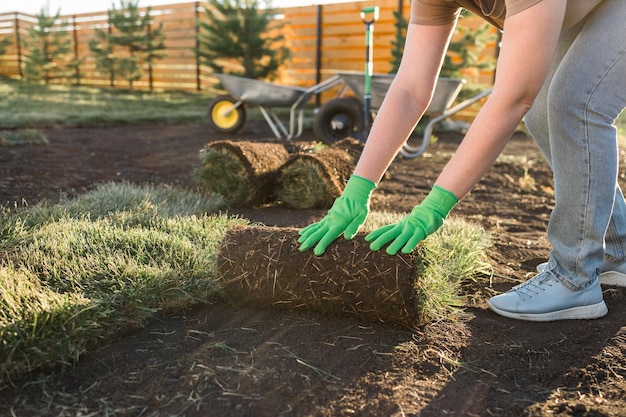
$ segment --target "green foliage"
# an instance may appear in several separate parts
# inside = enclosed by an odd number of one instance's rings
[[[441,77],[458,78],[463,78],[460,70],[468,68],[486,69],[495,67],[495,60],[479,61],[477,51],[485,47],[486,44],[493,39],[491,34],[489,34],[490,25],[487,22],[476,30],[470,28],[457,26],[456,31],[462,35],[459,39],[451,41],[441,69]],[[402,57],[408,23],[401,13],[396,10],[393,14],[396,20],[396,35],[394,39],[391,43],[392,47],[392,68],[390,73],[397,72]],[[460,62],[455,63],[453,57]],[[464,13],[470,13],[465,10]]]
[[[391,62],[392,66],[390,73],[396,73],[400,65],[402,57],[404,45],[406,38],[406,33],[408,25],[408,22],[400,12],[396,10],[393,13],[395,20],[394,26],[396,27],[396,34],[394,40],[391,41],[392,48],[391,52],[392,58]]]
[[[106,184],[74,200],[51,206],[39,205],[26,210],[0,211],[0,358],[0,389],[14,378],[30,374],[34,379],[42,368],[62,364],[70,364],[87,350],[114,337],[120,331],[139,326],[158,311],[183,308],[199,303],[210,303],[218,293],[216,263],[218,248],[228,228],[248,223],[243,220],[212,214],[222,206],[221,199],[164,186],[139,187],[128,184]]]
[[[202,190],[209,190],[224,197],[229,204],[242,205],[247,204],[251,196],[254,195],[253,185],[244,165],[239,157],[231,151],[224,149],[210,147],[206,147],[200,150],[200,163],[195,173],[195,180]]]
[[[484,69],[494,68],[495,64],[495,60],[479,61],[477,51],[485,47],[488,42],[493,40],[493,35],[489,33],[490,28],[490,24],[486,23],[475,30],[465,27],[457,27],[457,33],[461,34],[460,38],[450,43],[442,68],[442,76],[453,78],[462,78],[462,70],[467,68]],[[457,57],[458,63],[454,63],[453,56]]]
[[[151,7],[143,15],[139,10],[139,0],[120,0],[120,10],[116,9],[115,4],[109,12],[109,25],[108,30],[96,29],[96,39],[91,39],[89,43],[90,49],[94,55],[100,72],[107,74],[111,77],[112,83],[118,76],[128,82],[129,90],[133,90],[133,83],[141,78],[144,72],[155,60],[163,57],[164,44],[165,36],[163,32],[162,23],[153,29],[150,15]]]
[[[6,37],[0,40],[0,56],[5,54],[9,45],[11,44],[12,40],[10,37]]]
[[[487,251],[492,245],[491,237],[481,226],[469,223],[461,219],[448,219],[441,228],[422,244],[424,250],[425,266],[424,274],[421,280],[417,280],[415,284],[416,297],[424,302],[424,309],[432,319],[441,319],[447,317],[452,312],[464,305],[463,287],[472,282],[483,279],[492,275],[492,268],[488,261]]]
[[[480,226],[457,218],[449,218],[436,232],[419,244],[419,249],[422,255],[423,265],[419,263],[415,265],[418,278],[414,283],[415,299],[426,320],[435,320],[449,317],[456,312],[465,304],[464,287],[473,282],[490,276],[492,272],[487,255],[487,249],[492,246],[491,236]],[[375,211],[370,213],[362,228],[363,232],[368,232],[385,225],[398,222],[404,217],[405,213]]]
[[[32,81],[42,81],[48,84],[52,81],[58,79],[65,79],[69,76],[68,65],[69,63],[68,56],[71,46],[71,41],[67,32],[56,26],[55,23],[59,18],[59,10],[54,16],[50,16],[43,9],[36,15],[37,21],[28,31],[28,35],[23,41],[26,52],[24,59],[25,78]]]
[[[22,129],[20,130],[10,130],[0,131],[0,147],[9,147],[29,145],[46,145],[49,143],[46,137],[39,131],[35,129]]]
[[[209,0],[205,8],[206,21],[200,22],[198,38],[199,46],[196,52],[205,64],[218,73],[228,73],[254,79],[272,79],[280,66],[290,55],[288,48],[284,45],[284,36],[280,34],[280,25],[273,22],[273,11],[270,7],[263,8],[261,3],[266,0]],[[271,35],[272,29],[276,35]]]

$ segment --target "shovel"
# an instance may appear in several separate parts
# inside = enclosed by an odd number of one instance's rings
[[[364,131],[360,133],[358,139],[365,142],[372,122],[371,101],[371,86],[373,70],[373,63],[372,59],[373,53],[373,41],[374,23],[379,19],[379,7],[375,6],[371,6],[362,9],[360,15],[361,19],[365,25],[365,33],[366,37],[365,41],[366,51],[365,57],[364,98]]]

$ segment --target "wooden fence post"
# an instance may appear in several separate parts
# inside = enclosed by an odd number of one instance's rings
[[[315,64],[316,66],[315,81],[318,85],[321,81],[321,69],[322,54],[323,16],[323,7],[320,3],[317,6],[317,17],[316,40],[316,59]],[[316,105],[320,105],[321,101],[321,97],[318,93],[316,96]]]
[[[74,53],[74,57],[76,65],[75,68],[76,85],[80,85],[80,67],[79,63],[78,40],[78,36],[76,20],[75,14],[72,18],[73,29]]]
[[[397,12],[399,17],[404,16],[403,15],[403,11],[404,7],[403,0],[398,0]],[[396,22],[396,35],[397,39],[399,39],[403,36],[402,29],[398,23],[399,18],[398,18]]]
[[[23,79],[22,59],[21,46],[20,31],[18,13],[16,12],[14,16],[14,19],[16,46],[18,69],[20,79]]]
[[[152,55],[151,55],[148,61],[148,65],[149,87],[149,91],[153,93],[153,74]],[[148,23],[146,30],[147,32],[147,38],[149,45],[150,50],[150,54],[152,54],[152,38],[151,23]]]
[[[108,16],[107,29],[107,34],[108,38],[107,40],[108,44],[107,47],[110,48],[111,46],[112,26],[111,11],[106,12]],[[109,77],[110,75],[110,87],[114,87],[115,85],[115,70],[114,65],[111,65],[110,72]]]
[[[201,92],[201,77],[200,62],[200,58],[198,53],[199,47],[199,2],[195,0],[194,5],[194,21],[195,29],[194,27],[195,39],[195,54],[196,76],[196,90]]]

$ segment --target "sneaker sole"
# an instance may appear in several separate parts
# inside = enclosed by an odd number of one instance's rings
[[[600,274],[600,281],[601,285],[609,285],[613,286],[626,287],[626,274],[621,273],[616,271],[607,271]]]
[[[615,286],[622,287],[626,287],[626,274],[615,271],[606,271],[599,274],[600,280],[600,284],[603,285]],[[537,268],[537,272],[541,273],[544,269],[539,266]]]
[[[608,309],[604,301],[590,306],[575,307],[557,311],[545,313],[517,313],[499,309],[492,305],[490,301],[487,302],[491,310],[500,315],[506,317],[520,320],[540,322],[562,320],[580,320],[597,319],[603,317],[608,313]]]

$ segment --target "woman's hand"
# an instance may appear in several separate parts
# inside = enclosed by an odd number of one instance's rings
[[[376,185],[371,181],[352,174],[341,196],[337,198],[325,217],[319,222],[310,225],[299,231],[300,237],[298,241],[301,245],[299,251],[305,251],[314,246],[314,254],[318,256],[323,254],[328,246],[343,233],[346,239],[353,239],[369,213],[369,198]]]
[[[389,255],[396,255],[400,250],[404,253],[410,253],[418,244],[422,240],[437,230],[443,223],[449,212],[456,204],[458,200],[453,194],[442,188],[435,185],[429,194],[422,203],[414,208],[410,214],[406,216],[398,223],[382,227],[368,234],[364,240],[371,242],[370,247],[371,250],[378,250],[388,243],[391,242],[386,251]]]

